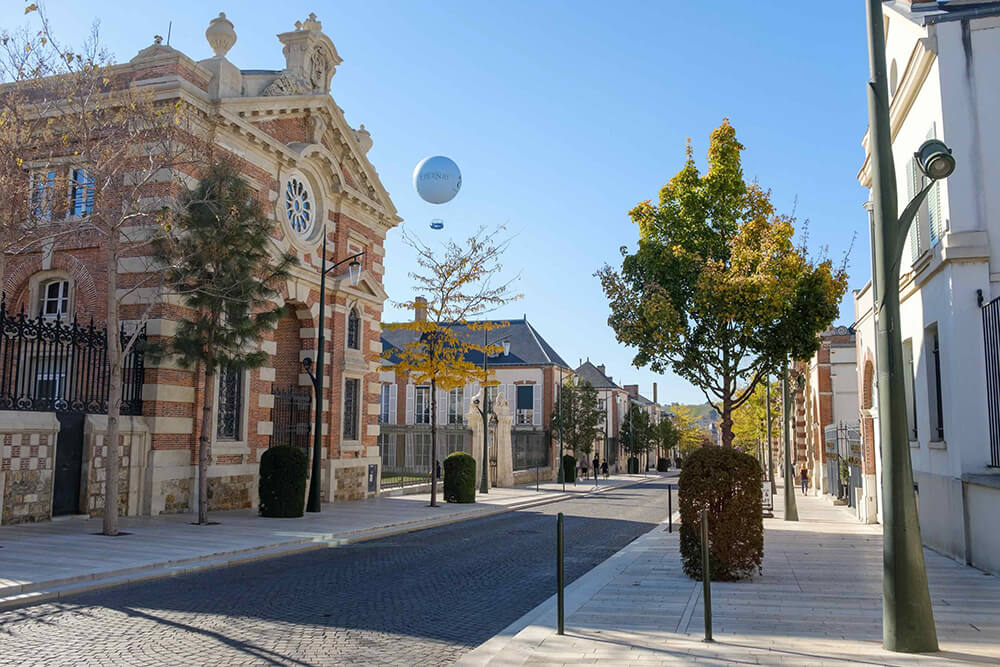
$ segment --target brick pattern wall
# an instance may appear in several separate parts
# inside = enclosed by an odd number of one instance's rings
[[[53,450],[49,443],[49,435],[37,433],[0,433],[0,475],[4,475],[3,497],[0,501],[0,523],[9,524],[38,521],[48,519],[51,513],[51,501],[53,477]]]
[[[105,460],[107,456],[107,447],[105,441],[105,436],[101,435],[98,439],[93,448],[89,463],[87,497],[87,513],[92,517],[102,517],[104,508],[104,494],[106,470],[105,465]],[[132,447],[131,437],[123,434],[119,440],[119,514],[126,515],[128,504],[128,492],[130,480],[130,459]]]

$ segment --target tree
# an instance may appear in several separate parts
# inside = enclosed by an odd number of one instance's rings
[[[685,166],[660,190],[658,206],[645,200],[629,212],[639,229],[638,249],[630,254],[625,246],[620,274],[607,265],[598,272],[612,311],[608,321],[619,341],[638,349],[633,364],[662,372],[668,367],[701,390],[721,416],[723,446],[733,446],[732,413],[748,399],[764,374],[788,354],[797,359],[808,358],[819,346],[817,334],[832,323],[848,282],[844,268],[835,269],[829,260],[810,261],[803,248],[793,247],[794,218],[776,213],[768,192],[744,180],[741,165],[742,147],[727,120],[711,134],[707,174],[700,175],[689,144]]]
[[[654,439],[665,457],[678,446],[680,439],[680,432],[678,428],[671,417],[664,415],[654,428]]]
[[[767,441],[767,423],[766,386],[762,380],[751,393],[750,398],[740,407],[733,412],[733,442],[736,447],[749,454],[757,456],[759,446]],[[773,382],[771,388],[771,421],[772,431],[776,432],[779,423],[780,401],[780,388],[777,382]]]
[[[426,318],[409,322],[386,324],[385,329],[404,329],[415,333],[414,339],[401,347],[388,350],[381,356],[399,371],[410,374],[416,383],[431,385],[431,506],[436,506],[437,416],[437,389],[448,391],[478,380],[485,387],[489,381],[478,364],[469,360],[469,353],[498,354],[503,348],[498,345],[485,345],[460,335],[457,327],[463,325],[470,331],[481,332],[505,326],[502,322],[469,322],[471,318],[483,315],[521,297],[510,290],[514,279],[495,283],[502,270],[501,259],[510,242],[500,238],[504,228],[498,227],[489,233],[481,227],[461,245],[449,240],[440,254],[417,238],[404,232],[403,241],[415,251],[420,271],[408,274],[415,281],[414,291],[420,299],[429,296],[425,302],[414,300],[395,304],[408,309],[426,308]]]
[[[684,457],[704,445],[706,435],[704,429],[698,426],[696,416],[693,409],[688,406],[676,406],[672,408],[673,412],[671,419],[677,432],[677,446],[680,453]]]
[[[207,524],[208,468],[216,378],[221,369],[237,372],[262,366],[269,356],[255,345],[261,334],[275,326],[284,309],[274,305],[276,283],[289,275],[290,268],[299,262],[293,254],[276,251],[271,236],[273,224],[264,214],[257,197],[232,164],[222,162],[211,165],[196,188],[187,198],[184,210],[166,235],[159,236],[154,246],[154,255],[165,267],[165,288],[179,296],[190,313],[179,321],[176,333],[166,341],[162,350],[175,356],[182,367],[202,369],[202,415],[199,439],[199,524]]]
[[[156,293],[162,274],[148,258],[150,245],[170,219],[173,199],[185,190],[181,173],[194,171],[204,155],[206,128],[196,129],[184,104],[158,101],[152,93],[157,79],[138,81],[132,65],[117,65],[102,47],[96,28],[80,51],[69,50],[55,39],[46,16],[32,3],[25,12],[38,12],[41,26],[33,43],[21,46],[39,52],[23,85],[30,91],[31,115],[45,118],[23,158],[45,166],[54,164],[73,182],[86,206],[69,223],[47,213],[66,205],[56,182],[47,179],[31,184],[33,201],[42,206],[49,236],[68,234],[93,238],[104,254],[105,269],[108,397],[103,515],[103,534],[117,535],[120,498],[120,421],[124,362],[142,332],[144,323],[162,304]],[[126,283],[119,283],[120,260],[128,257],[135,265],[146,262],[142,269],[133,268]],[[116,344],[125,317],[131,326],[121,345]],[[16,35],[3,34],[4,39],[17,41]]]
[[[575,455],[582,453],[588,457],[593,450],[595,440],[604,436],[604,414],[600,406],[597,390],[587,381],[574,378],[563,384],[551,419],[552,429],[561,434],[563,442]]]
[[[652,446],[652,429],[650,425],[648,413],[639,406],[631,403],[623,419],[620,435],[624,449],[631,456],[637,456],[648,451]]]

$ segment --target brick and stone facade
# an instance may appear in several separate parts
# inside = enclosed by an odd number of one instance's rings
[[[384,239],[401,220],[367,156],[373,141],[364,127],[352,128],[329,93],[331,79],[341,58],[313,14],[277,37],[281,43],[260,51],[285,52],[282,70],[240,70],[224,56],[236,38],[231,24],[220,14],[206,33],[216,55],[197,61],[158,41],[119,68],[137,85],[146,86],[157,99],[187,105],[203,124],[212,126],[212,153],[235,163],[274,222],[273,252],[291,252],[299,258],[274,305],[286,307],[284,319],[257,343],[268,356],[265,366],[242,373],[234,437],[220,438],[213,418],[209,473],[209,510],[255,507],[259,457],[274,441],[275,390],[291,388],[309,394],[313,387],[300,362],[315,355],[317,332],[325,334],[323,417],[323,499],[330,501],[367,497],[368,465],[379,465],[377,412],[379,367],[372,357],[381,350],[380,323],[383,304]],[[198,436],[205,390],[203,373],[169,358],[146,360],[141,416],[123,418],[120,448],[122,472],[121,505],[124,514],[149,515],[194,511],[197,485]],[[12,258],[4,282],[8,303],[37,315],[40,287],[55,278],[69,283],[69,311],[100,325],[106,317],[107,291],[101,241],[96,235],[65,235],[49,247]],[[0,412],[2,522],[7,523],[44,519],[51,515],[52,475],[59,424],[54,413]],[[140,288],[123,299],[120,311],[127,326],[144,322],[150,341],[171,336],[186,313],[180,299]],[[106,417],[87,415],[79,513],[99,514],[102,506]],[[327,275],[325,321],[318,323],[321,246],[325,235],[328,265],[361,252],[362,275],[357,285],[351,284],[345,267]],[[120,289],[138,284],[151,263],[136,250],[118,264]],[[286,212],[286,200],[296,187],[310,200],[311,216],[298,230]],[[344,430],[344,386],[348,380],[359,380],[357,428]],[[347,322],[352,310],[360,320],[357,350],[347,347]]]

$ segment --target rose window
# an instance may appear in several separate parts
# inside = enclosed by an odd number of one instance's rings
[[[310,231],[314,217],[314,205],[310,190],[304,181],[296,176],[288,179],[285,190],[285,208],[287,220],[293,230],[304,236]]]

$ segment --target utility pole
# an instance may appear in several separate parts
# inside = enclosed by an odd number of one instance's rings
[[[882,0],[867,0],[870,81],[868,86],[869,136],[871,175],[874,310],[876,321],[876,364],[878,376],[878,407],[883,477],[883,645],[886,650],[917,653],[938,651],[938,644],[929,593],[918,520],[906,413],[898,287],[901,256],[905,240],[916,211],[935,179],[947,177],[955,166],[947,147],[926,142],[917,154],[921,168],[932,180],[908,205],[899,219],[889,109]]]
[[[792,458],[791,437],[792,422],[791,417],[791,404],[789,383],[790,379],[790,368],[786,359],[783,377],[783,414],[784,430],[783,434],[784,456],[784,481],[785,521],[799,521],[794,491],[794,463]]]

